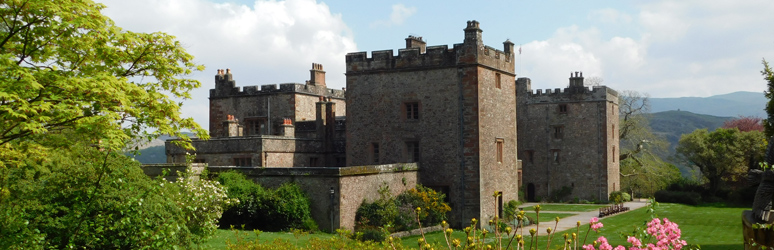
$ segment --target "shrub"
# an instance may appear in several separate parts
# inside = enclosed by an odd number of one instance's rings
[[[2,179],[8,182],[11,195],[0,200],[0,245],[0,249],[62,249],[71,247],[97,249],[130,249],[141,248],[164,249],[187,248],[204,241],[213,234],[216,228],[215,224],[224,208],[231,200],[226,199],[225,191],[219,184],[193,178],[189,172],[177,182],[171,183],[161,178],[154,180],[144,174],[138,163],[120,154],[99,151],[91,147],[85,147],[70,151],[53,154],[50,162],[2,169]]]
[[[656,201],[660,202],[679,203],[689,205],[698,205],[701,201],[701,195],[697,193],[693,192],[673,191],[664,190],[660,190],[655,193],[655,197]]]
[[[630,201],[632,200],[630,195],[627,193],[623,191],[616,191],[609,194],[609,201],[617,204],[625,202]]]
[[[507,221],[511,221],[515,220],[517,215],[519,211],[518,206],[522,204],[522,202],[514,200],[509,200],[505,205],[503,209],[503,215],[505,220]]]
[[[225,211],[220,221],[220,228],[229,228],[233,226],[240,228],[268,231],[278,231],[294,229],[301,229],[313,231],[319,229],[311,216],[310,201],[298,185],[291,183],[285,183],[275,190],[269,190],[247,179],[243,174],[231,171],[218,174],[218,181],[227,187],[229,197],[239,199],[240,204]]]
[[[356,231],[361,232],[383,228],[391,232],[414,229],[418,227],[416,220],[417,213],[415,208],[421,207],[419,217],[423,226],[428,226],[435,225],[446,219],[446,214],[451,210],[447,203],[444,202],[445,194],[437,192],[429,188],[417,184],[417,187],[400,194],[396,197],[391,197],[388,186],[380,189],[380,199],[370,203],[365,201],[362,202],[356,213]]]

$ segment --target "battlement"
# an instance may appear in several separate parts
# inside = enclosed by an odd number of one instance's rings
[[[215,78],[215,88],[210,90],[210,98],[224,98],[238,96],[244,96],[267,95],[281,93],[301,93],[335,98],[338,99],[344,99],[345,95],[345,90],[330,89],[326,87],[324,80],[324,73],[322,64],[313,63],[311,71],[312,80],[305,83],[307,84],[295,83],[269,84],[257,86],[245,86],[241,88],[237,86],[230,69],[218,69]],[[322,74],[322,80],[318,75]],[[315,80],[315,74],[317,74],[317,78]]]
[[[571,86],[566,88],[542,89],[531,90],[531,79],[522,77],[517,80],[517,85],[520,90],[516,93],[520,96],[528,103],[541,103],[552,102],[575,101],[583,100],[584,101],[608,101],[618,103],[618,92],[606,86],[595,86],[591,88],[582,85],[582,74],[573,76],[571,74]]]
[[[269,84],[257,86],[245,86],[240,89],[240,87],[233,87],[229,92],[221,92],[217,89],[210,89],[210,98],[221,98],[237,96],[244,96],[265,95],[281,93],[302,93],[330,97],[338,99],[344,99],[345,94],[345,90],[331,89],[321,86],[310,85],[298,83],[283,83],[281,84]]]
[[[407,48],[399,49],[396,56],[393,50],[380,50],[371,52],[371,57],[367,57],[367,52],[355,52],[346,54],[346,67],[347,74],[356,74],[360,72],[401,70],[405,69],[422,68],[455,67],[461,65],[479,64],[514,74],[514,62],[513,43],[509,41],[504,42],[503,50],[499,50],[492,47],[483,45],[481,41],[479,24],[475,21],[469,21],[465,30],[465,39],[463,43],[453,45],[453,49],[449,49],[447,45],[432,46],[426,47],[421,37],[410,36],[406,39]]]

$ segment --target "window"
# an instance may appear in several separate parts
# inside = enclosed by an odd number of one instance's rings
[[[495,76],[495,87],[499,89],[501,88],[501,77],[500,73],[496,73]]]
[[[379,144],[377,143],[372,143],[372,155],[373,163],[379,163]]]
[[[415,141],[410,141],[412,142],[406,142],[406,150],[407,162],[419,162],[420,158],[420,154],[419,143]]]
[[[527,162],[530,163],[534,163],[534,151],[532,150],[529,150],[525,151],[525,157]]]
[[[503,162],[503,139],[497,139],[496,142],[496,154],[498,164]]]
[[[553,139],[563,139],[563,126],[554,126],[553,129]]]
[[[553,149],[552,151],[551,149],[551,153],[552,161],[555,163],[559,163],[560,161],[560,150],[558,149]]]
[[[419,118],[419,103],[417,102],[408,102],[410,103],[405,103],[405,108],[406,120],[418,120]]]
[[[614,140],[616,137],[615,124],[612,125],[611,134],[611,136]]]
[[[252,166],[252,158],[248,157],[238,157],[233,159],[234,162],[233,162],[235,166]]]
[[[202,158],[197,158],[193,160],[193,163],[206,163],[206,160]]]
[[[567,113],[567,104],[559,104],[558,108],[558,112],[561,113]]]
[[[249,135],[263,135],[267,134],[266,118],[246,118],[245,121],[246,128],[248,136]]]
[[[612,161],[615,162],[617,157],[616,154],[616,148],[614,145],[612,148]]]
[[[495,192],[497,195],[497,209],[496,213],[499,218],[503,218],[503,195],[502,191],[495,191]]]
[[[319,158],[317,157],[310,157],[309,160],[309,166],[312,167],[319,167]]]

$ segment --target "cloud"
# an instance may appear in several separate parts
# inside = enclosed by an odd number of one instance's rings
[[[610,36],[609,30],[601,30],[593,26],[571,26],[559,28],[550,38],[525,44],[523,58],[523,74],[532,78],[533,88],[553,88],[566,86],[568,71],[584,71],[584,76],[602,76],[605,84],[618,90],[635,90],[649,93],[654,97],[705,96],[741,91],[762,91],[765,87],[760,75],[761,57],[774,58],[774,33],[766,32],[768,24],[774,22],[774,16],[766,14],[774,12],[774,2],[764,1],[690,1],[655,1],[640,5],[633,13],[624,13],[620,10],[606,9],[590,11],[588,17],[603,24],[631,16],[631,28],[627,28],[629,36]]]
[[[177,37],[197,62],[206,66],[206,71],[190,76],[202,82],[202,87],[192,92],[193,99],[187,101],[183,107],[183,114],[192,117],[203,127],[208,128],[208,90],[214,87],[213,77],[218,69],[231,68],[238,86],[244,86],[293,82],[302,83],[308,80],[312,62],[324,64],[328,87],[341,88],[345,86],[345,66],[344,59],[347,52],[358,51],[351,31],[339,14],[332,13],[327,5],[313,0],[255,1],[252,6],[228,3],[218,4],[203,0],[100,0],[109,7],[102,12],[112,18],[118,26],[137,32],[165,32]]]
[[[416,13],[416,7],[407,7],[402,4],[396,4],[392,6],[392,11],[389,20],[381,20],[371,23],[371,28],[380,27],[389,27],[395,25],[400,25],[404,23],[404,21]]]

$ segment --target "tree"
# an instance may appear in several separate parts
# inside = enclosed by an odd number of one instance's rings
[[[600,86],[604,80],[602,77],[596,76],[592,76],[590,77],[584,78],[584,82],[583,85],[587,87],[591,86],[592,87]]]
[[[179,99],[190,98],[189,91],[199,86],[200,82],[186,77],[194,70],[203,70],[172,36],[162,33],[136,33],[123,30],[99,12],[105,6],[87,0],[53,1],[25,0],[0,0],[0,212],[0,249],[34,248],[94,248],[98,249],[161,248],[183,248],[214,233],[213,212],[222,211],[222,200],[203,201],[217,196],[219,186],[205,182],[185,181],[160,188],[161,183],[154,183],[134,164],[119,154],[131,140],[149,140],[161,134],[168,134],[189,139],[181,130],[190,130],[206,140],[206,132],[190,118],[181,118]]]
[[[752,158],[762,158],[766,143],[763,133],[757,131],[745,132],[741,132],[737,129],[728,129],[720,128],[712,132],[708,132],[707,129],[700,129],[688,134],[682,136],[676,149],[677,153],[689,164],[699,169],[709,185],[709,192],[714,195],[721,187],[724,183],[738,181],[744,178],[749,168],[749,163],[756,161]]]
[[[662,156],[666,154],[669,144],[664,138],[653,133],[649,125],[649,118],[650,104],[648,95],[633,91],[621,91],[619,95],[619,131],[620,151],[619,156],[620,174],[622,178],[622,189],[634,192],[641,196],[650,196],[656,191],[666,186],[680,176],[678,169],[673,165],[663,161]]]
[[[737,118],[725,121],[722,127],[728,129],[733,128],[737,128],[742,132],[755,131],[759,131],[764,132],[763,120],[762,118],[750,116],[740,116]]]
[[[0,166],[24,164],[24,160],[35,156],[44,161],[48,150],[72,144],[72,140],[90,140],[104,149],[121,150],[129,139],[136,138],[150,139],[162,133],[187,138],[180,130],[189,129],[206,138],[205,131],[190,118],[181,118],[180,104],[171,98],[190,98],[189,91],[199,86],[200,82],[184,77],[194,70],[203,70],[172,36],[162,33],[136,33],[123,30],[99,12],[104,6],[88,0],[50,1],[10,0],[0,3],[0,122]]]
[[[764,93],[768,101],[765,109],[767,113],[768,117],[765,121],[764,125],[765,129],[765,134],[767,138],[774,136],[774,72],[765,59],[763,59],[762,62],[764,68],[761,72],[767,82],[767,89]]]

